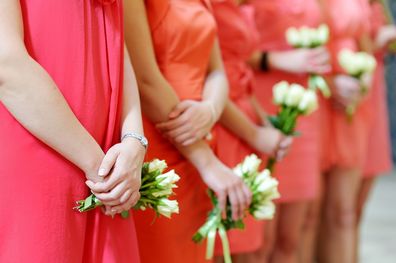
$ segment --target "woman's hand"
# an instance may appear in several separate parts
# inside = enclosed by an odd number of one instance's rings
[[[213,107],[210,102],[202,101],[201,102],[190,100],[186,100],[179,103],[169,115],[170,120],[166,122],[158,124],[157,127],[163,134],[166,138],[175,143],[185,146],[191,145],[197,141],[202,139],[209,134],[212,128],[215,123],[215,119]]]
[[[274,52],[270,52],[268,56],[268,60],[270,67],[276,69],[291,73],[299,74],[304,73],[308,73],[321,74],[328,73],[331,69],[329,52],[323,47],[312,49],[306,49],[300,48],[287,51]]]
[[[208,165],[202,169],[200,171],[202,177],[207,186],[215,192],[217,196],[220,208],[224,211],[227,203],[227,197],[230,202],[232,210],[232,216],[234,220],[237,220],[243,218],[246,210],[249,206],[251,202],[252,194],[248,187],[244,184],[243,180],[239,177],[229,168],[222,164],[219,160],[215,159]]]
[[[343,109],[354,103],[359,102],[362,97],[361,87],[361,83],[357,79],[347,75],[337,75],[333,78],[332,93],[332,97],[335,103],[335,106]]]
[[[251,147],[262,153],[265,153],[276,158],[277,162],[278,161],[282,160],[287,154],[293,142],[293,138],[288,136],[284,136],[280,131],[273,127],[268,125],[264,127],[257,126],[255,135],[249,143]]]
[[[384,25],[379,29],[375,39],[375,43],[376,49],[383,49],[388,47],[392,42],[396,41],[396,27],[393,25]]]
[[[90,180],[86,182],[88,186],[97,197],[106,207],[106,215],[113,215],[130,209],[136,204],[140,197],[139,191],[141,184],[141,170],[145,154],[145,149],[138,141],[133,138],[125,138],[122,142],[113,146],[106,154],[100,166],[98,175],[104,178],[103,182],[99,182],[95,183]]]

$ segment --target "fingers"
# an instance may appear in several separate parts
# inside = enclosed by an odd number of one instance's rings
[[[177,140],[175,139],[183,135],[192,131],[190,125],[183,125],[173,130],[169,131],[164,134],[164,136],[175,141]]]
[[[123,211],[127,211],[134,207],[140,198],[140,193],[138,192],[133,192],[127,200],[123,203],[119,205],[111,207],[111,213],[113,214],[122,213]]]
[[[276,159],[279,161],[283,159],[288,153],[293,141],[293,138],[289,136],[287,137],[282,138],[278,146],[278,149],[276,153]]]
[[[185,116],[185,114],[183,114],[178,117],[172,120],[162,123],[156,125],[156,128],[160,130],[161,132],[165,133],[169,131],[171,131],[183,126],[188,120],[188,116]]]
[[[115,148],[114,147],[109,149],[101,163],[98,173],[99,176],[104,177],[108,175],[114,166],[119,154],[119,151]]]
[[[227,195],[226,195],[225,191],[221,190],[220,191],[216,191],[217,196],[218,200],[218,205],[221,211],[225,211],[226,203],[227,199]]]
[[[181,102],[171,111],[171,112],[168,117],[171,119],[177,118],[180,115],[194,103],[194,102],[189,100],[185,100]]]
[[[125,194],[128,189],[127,188],[127,184],[124,182],[123,182],[114,187],[110,192],[104,193],[97,193],[94,191],[95,196],[103,203],[106,205],[113,205],[111,206],[117,205],[121,203],[121,197]]]
[[[240,215],[241,206],[240,205],[240,201],[238,200],[238,196],[237,196],[235,191],[231,190],[228,193],[228,197],[230,202],[232,213],[232,217],[234,220],[238,220]]]

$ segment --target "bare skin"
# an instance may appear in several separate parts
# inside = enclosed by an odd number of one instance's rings
[[[2,40],[0,44],[0,100],[17,120],[36,137],[59,153],[66,159],[72,162],[84,172],[88,181],[101,184],[106,174],[99,175],[99,170],[105,154],[95,140],[81,124],[73,113],[54,82],[45,70],[35,61],[29,55],[24,45],[23,28],[19,1],[11,0],[5,0],[0,3],[0,36]],[[130,97],[124,110],[123,130],[142,132],[138,96]],[[123,176],[117,180],[118,184],[125,185],[120,193],[124,194],[128,191],[133,193],[139,190],[140,174],[134,169],[119,163],[118,165],[123,172]],[[140,160],[145,155],[140,146],[133,144],[128,144],[129,152],[121,155],[132,160]],[[126,85],[124,93],[137,95],[136,84]],[[127,199],[123,203],[118,201],[116,205],[123,205],[128,201],[128,206],[132,206],[135,200]],[[109,175],[107,180],[111,180],[115,175]],[[110,191],[114,188],[105,188]]]
[[[154,123],[157,124],[166,122],[170,120],[169,116],[180,102],[178,96],[159,70],[156,60],[146,15],[145,5],[143,0],[137,1],[129,1],[124,4],[127,11],[125,14],[126,40],[128,50],[131,56],[132,62],[136,69],[136,75],[138,80],[144,114]],[[241,218],[251,199],[251,193],[241,179],[236,176],[230,169],[225,166],[218,160],[209,147],[204,141],[198,140],[190,145],[186,146],[177,142],[174,140],[170,140],[181,153],[187,159],[195,166],[200,173],[203,180],[209,187],[214,190],[218,197],[220,205],[224,209],[227,198],[229,199],[231,204],[234,218]],[[212,57],[209,69],[218,70],[219,63],[218,59]],[[218,53],[218,44],[214,45],[212,55]],[[216,105],[221,104],[224,98],[220,98]],[[215,109],[221,111],[222,106]],[[211,99],[218,100],[212,96]],[[223,94],[227,94],[226,90]]]

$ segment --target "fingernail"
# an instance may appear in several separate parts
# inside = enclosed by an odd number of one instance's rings
[[[105,176],[107,173],[106,169],[102,168],[100,170],[99,168],[98,175],[101,176]]]

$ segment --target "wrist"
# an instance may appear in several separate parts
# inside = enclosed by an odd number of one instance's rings
[[[139,143],[141,147],[143,147],[146,151],[148,147],[148,141],[146,137],[142,134],[141,134],[134,132],[127,132],[129,133],[125,133],[121,138],[121,142],[130,142],[134,144]]]
[[[95,151],[91,153],[87,153],[87,157],[82,159],[82,162],[80,168],[86,174],[94,174],[98,173],[100,166],[105,155],[102,149],[98,146],[96,150],[97,151]]]

